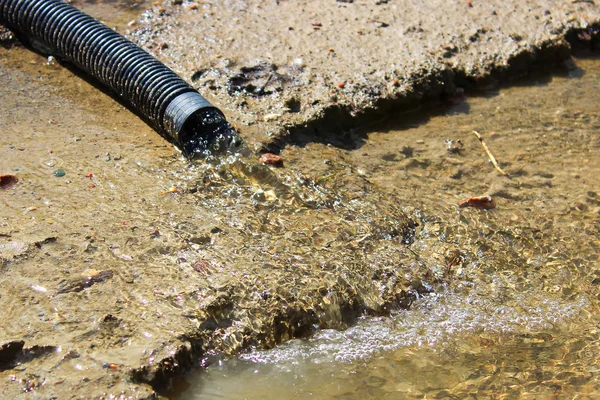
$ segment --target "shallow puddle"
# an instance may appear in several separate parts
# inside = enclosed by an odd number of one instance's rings
[[[600,377],[597,365],[600,350],[599,269],[600,171],[600,61],[580,59],[561,75],[546,76],[522,85],[486,92],[451,107],[435,106],[419,114],[400,115],[367,134],[357,130],[352,138],[357,148],[348,151],[313,142],[288,148],[281,154],[294,171],[318,171],[322,164],[355,170],[408,214],[420,216],[420,226],[411,245],[417,262],[432,270],[432,293],[419,295],[408,311],[395,311],[390,318],[365,317],[348,330],[320,330],[309,339],[293,340],[270,350],[254,350],[232,359],[207,359],[208,368],[189,375],[177,388],[179,399],[221,398],[234,399],[324,398],[444,398],[455,397],[534,398],[591,397],[600,396]],[[473,196],[491,195],[497,206],[493,209],[458,208],[458,202]],[[472,130],[477,130],[510,179],[496,172]],[[359,195],[352,201],[369,200]]]

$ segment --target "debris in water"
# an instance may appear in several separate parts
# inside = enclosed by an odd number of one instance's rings
[[[451,275],[453,267],[459,266],[465,262],[466,255],[463,251],[456,249],[448,253],[445,258],[446,264],[446,275]]]
[[[443,142],[446,144],[448,152],[452,154],[456,154],[460,155],[464,146],[463,142],[459,139],[455,140],[449,139],[447,139]]]
[[[179,191],[180,190],[176,187],[169,187],[166,191],[162,191],[161,194],[162,195],[166,195],[168,193],[178,193]]]
[[[35,291],[43,293],[47,292],[47,289],[45,287],[35,284],[33,285],[31,285],[30,288]]]
[[[463,208],[464,207],[473,207],[483,209],[492,209],[496,207],[496,204],[494,200],[491,196],[482,196],[480,197],[472,197],[458,203],[459,207]]]
[[[474,135],[478,138],[489,158],[492,163],[496,169],[500,174],[510,178],[509,174],[502,170],[499,166],[495,158],[485,143],[480,135],[477,131],[473,130]]]
[[[15,185],[18,181],[18,179],[16,176],[8,174],[0,174],[0,188],[4,189],[8,189]]]
[[[259,160],[262,164],[266,164],[276,166],[282,166],[283,164],[283,159],[278,155],[270,153],[265,153],[263,154],[262,154]]]
[[[201,259],[193,263],[192,267],[195,271],[204,274],[206,274],[210,275],[210,264],[207,260]]]
[[[63,169],[57,169],[53,171],[53,175],[56,177],[62,177],[66,175],[66,171]]]
[[[58,289],[55,294],[56,295],[73,292],[80,292],[88,288],[97,283],[103,282],[113,277],[114,273],[111,269],[98,272],[93,270],[90,270],[91,275],[89,276],[69,281],[65,281],[61,282]]]

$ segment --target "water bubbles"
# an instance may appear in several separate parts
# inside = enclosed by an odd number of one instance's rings
[[[261,364],[288,364],[302,359],[311,362],[336,362],[349,363],[368,360],[380,352],[389,353],[399,348],[415,346],[441,349],[464,335],[474,335],[486,332],[507,333],[532,332],[553,329],[560,324],[578,316],[581,310],[589,306],[586,297],[580,297],[572,302],[565,303],[550,300],[537,304],[545,294],[538,292],[536,301],[530,295],[514,298],[510,305],[496,306],[493,299],[480,298],[477,294],[464,298],[448,292],[437,296],[426,296],[416,303],[412,311],[399,311],[392,319],[366,318],[346,331],[322,330],[311,339],[300,341],[292,341],[272,350],[256,350],[241,356],[241,359]]]

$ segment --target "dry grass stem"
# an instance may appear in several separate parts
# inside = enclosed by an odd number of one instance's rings
[[[477,137],[484,149],[490,160],[495,168],[500,174],[505,176],[509,178],[510,180],[510,175],[501,169],[498,164],[495,158],[484,141],[483,140],[483,139],[477,131],[473,130],[473,134]]]

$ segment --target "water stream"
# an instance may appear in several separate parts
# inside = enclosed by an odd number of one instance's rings
[[[321,329],[308,339],[292,340],[271,350],[255,349],[233,358],[211,358],[209,367],[189,375],[177,388],[179,399],[223,398],[228,399],[334,398],[355,399],[373,398],[583,398],[600,396],[598,361],[600,333],[598,248],[600,149],[600,62],[581,58],[561,74],[541,76],[522,85],[484,92],[457,105],[430,109],[421,114],[401,116],[369,132],[356,132],[357,150],[343,150],[315,143],[289,147],[282,155],[294,170],[314,170],[315,160],[330,160],[361,172],[380,191],[394,197],[399,208],[422,216],[421,225],[412,247],[435,275],[450,278],[416,300],[408,310],[395,310],[390,317],[364,317],[347,330]],[[490,194],[498,204],[494,210],[458,209],[458,200]],[[491,165],[472,131],[476,128],[511,178],[502,177]]]

